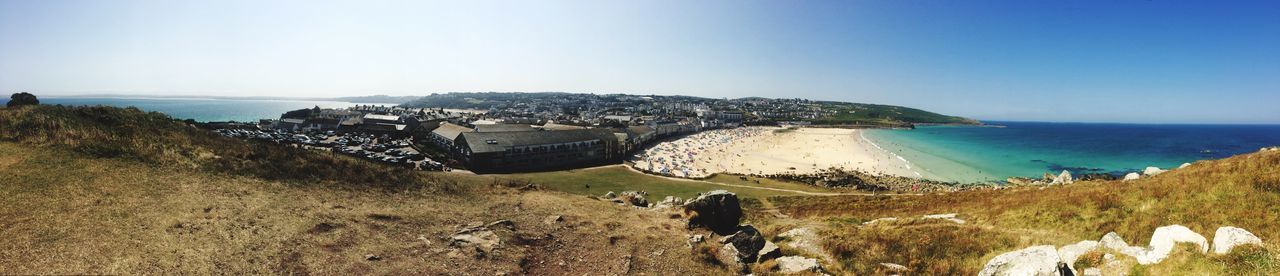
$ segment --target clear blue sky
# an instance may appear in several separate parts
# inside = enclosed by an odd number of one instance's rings
[[[844,1],[470,1],[70,1],[0,0],[0,92],[31,91],[38,95],[105,93],[252,96],[422,95],[450,91],[549,91],[694,95],[712,97],[794,97],[903,105],[982,119],[1058,121],[1280,123],[1280,1],[912,1],[908,0]]]

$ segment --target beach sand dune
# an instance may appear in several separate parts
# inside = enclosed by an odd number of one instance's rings
[[[882,149],[871,140],[861,134],[866,130],[826,128],[810,128],[784,129],[773,127],[744,127],[735,129],[711,130],[655,145],[637,156],[633,161],[637,169],[681,177],[702,177],[721,172],[740,174],[814,173],[831,168],[862,171],[867,173],[913,177],[921,177],[906,160]]]

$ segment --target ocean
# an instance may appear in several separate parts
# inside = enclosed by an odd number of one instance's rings
[[[985,122],[1003,127],[955,126],[926,126],[911,130],[867,130],[866,135],[884,148],[908,160],[925,178],[966,183],[1002,181],[1011,176],[1039,177],[1048,172],[1056,173],[1066,170],[1077,176],[1084,173],[1106,173],[1120,175],[1152,166],[1168,169],[1199,160],[1222,158],[1258,150],[1262,147],[1280,145],[1280,125],[1202,125],[1014,122]]]
[[[123,107],[133,106],[145,111],[154,111],[164,113],[178,119],[193,119],[201,122],[224,121],[256,122],[260,119],[278,119],[280,115],[288,111],[319,106],[323,108],[343,108],[358,105],[380,105],[393,106],[397,104],[377,103],[356,103],[332,101],[292,100],[223,99],[191,98],[148,98],[106,97],[40,97],[41,104],[84,105],[101,105]]]

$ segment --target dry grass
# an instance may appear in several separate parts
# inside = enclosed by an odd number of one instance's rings
[[[1218,226],[1237,226],[1255,233],[1272,247],[1280,238],[1280,193],[1280,152],[1263,152],[1238,156],[1222,160],[1200,162],[1188,168],[1175,170],[1152,178],[1129,182],[1085,182],[1043,189],[1028,187],[1003,190],[988,190],[926,195],[915,197],[776,197],[770,199],[782,212],[798,218],[830,222],[834,230],[827,235],[833,248],[827,248],[842,258],[853,273],[871,273],[865,268],[874,262],[865,259],[885,254],[902,257],[916,273],[946,273],[937,269],[956,263],[967,265],[966,273],[976,272],[984,261],[1000,253],[1037,244],[1063,245],[1083,240],[1096,240],[1107,232],[1115,231],[1131,244],[1146,244],[1153,230],[1159,226],[1181,224],[1210,238]],[[950,246],[938,246],[911,239],[925,239],[915,234],[918,228],[908,227],[879,230],[855,227],[842,227],[840,223],[858,223],[882,217],[911,217],[939,213],[958,213],[973,226],[931,229],[938,235],[951,238],[935,242],[968,248],[977,254],[945,255]],[[1277,273],[1275,266],[1209,265],[1219,263],[1196,253],[1183,259],[1138,269],[1159,271],[1164,267],[1192,266],[1184,269],[1222,273],[1222,269],[1236,273]]]
[[[60,150],[34,149],[0,141],[0,215],[0,274],[456,274],[491,275],[495,273],[562,274],[645,272],[659,274],[727,274],[716,266],[699,264],[684,243],[684,225],[661,214],[558,193],[489,186],[485,178],[462,178],[461,183],[479,188],[466,195],[443,195],[424,190],[389,192],[377,189],[367,191],[308,187],[241,176],[225,176],[153,166],[129,160],[80,158],[81,153]],[[511,219],[517,230],[500,232],[506,245],[483,258],[453,252],[444,239],[463,224]],[[563,221],[550,225],[542,222],[549,215],[562,215]],[[365,261],[365,254],[379,255],[383,260]]]
[[[537,189],[523,183],[492,182],[489,178],[408,171],[338,156],[219,137],[153,113],[106,107],[77,108],[41,106],[0,110],[0,274],[448,274],[453,275],[536,274],[729,274],[721,268],[698,263],[684,243],[684,224],[661,213],[616,206],[611,203]],[[497,231],[504,245],[482,257],[450,247],[446,239],[463,225],[504,220],[514,221],[515,229]],[[554,214],[564,218],[550,225],[543,221]],[[381,260],[366,260],[365,255],[377,255]]]
[[[240,175],[287,182],[296,185],[366,189],[372,187],[394,190],[429,188],[439,192],[462,193],[461,187],[448,179],[435,179],[423,174],[364,161],[338,154],[317,154],[311,151],[267,143],[251,142],[222,137],[210,131],[199,129],[159,113],[147,113],[134,108],[96,107],[70,107],[42,105],[0,109],[0,141],[10,141],[28,145],[70,149],[93,157],[126,159],[178,169],[198,169],[210,173]]]

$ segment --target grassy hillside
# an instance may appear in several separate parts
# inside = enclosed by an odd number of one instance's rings
[[[0,241],[0,274],[453,274],[476,275],[514,274],[561,275],[646,273],[651,274],[727,274],[726,270],[698,262],[691,251],[684,249],[684,225],[661,214],[555,192],[512,188],[510,183],[477,177],[399,170],[359,160],[274,145],[251,143],[212,135],[157,114],[117,108],[40,106],[0,109]],[[514,229],[497,231],[504,244],[498,249],[482,255],[450,246],[447,238],[465,225],[489,223],[500,220],[511,220]],[[562,216],[561,222],[545,223],[547,216]]]
[[[1280,151],[1249,154],[1220,160],[1199,162],[1187,168],[1174,170],[1151,178],[1128,182],[1113,181],[1087,182],[1041,189],[1029,187],[1001,190],[986,190],[907,197],[780,197],[773,200],[775,206],[791,216],[826,223],[827,249],[838,258],[844,268],[860,274],[874,271],[878,262],[903,263],[919,274],[975,274],[987,260],[1001,253],[1039,244],[1064,245],[1083,240],[1097,240],[1107,232],[1115,231],[1131,244],[1146,245],[1155,227],[1174,224],[1184,225],[1211,240],[1216,229],[1221,226],[1241,227],[1259,236],[1267,245],[1265,250],[1241,250],[1230,256],[1208,257],[1183,251],[1170,260],[1155,266],[1132,266],[1131,271],[1166,275],[1245,274],[1274,275],[1280,272],[1277,247],[1280,243]],[[918,220],[863,228],[860,223],[884,217],[908,218],[941,213],[957,213],[967,224]]]
[[[250,176],[302,185],[346,186],[355,188],[374,187],[389,189],[415,189],[424,187],[448,192],[457,187],[446,180],[437,180],[425,175],[378,165],[339,155],[314,154],[305,150],[222,137],[212,132],[196,128],[156,112],[144,112],[135,108],[95,107],[73,107],[43,105],[18,108],[10,108],[0,111],[0,140],[34,146],[73,150],[89,157],[126,159],[164,167],[199,170],[211,173]]]
[[[835,115],[823,117],[812,121],[816,124],[848,124],[858,122],[864,124],[882,124],[889,125],[905,123],[952,124],[981,124],[977,120],[954,116],[949,116],[913,108],[897,106],[838,102],[820,102],[816,104],[827,110],[837,111]]]

